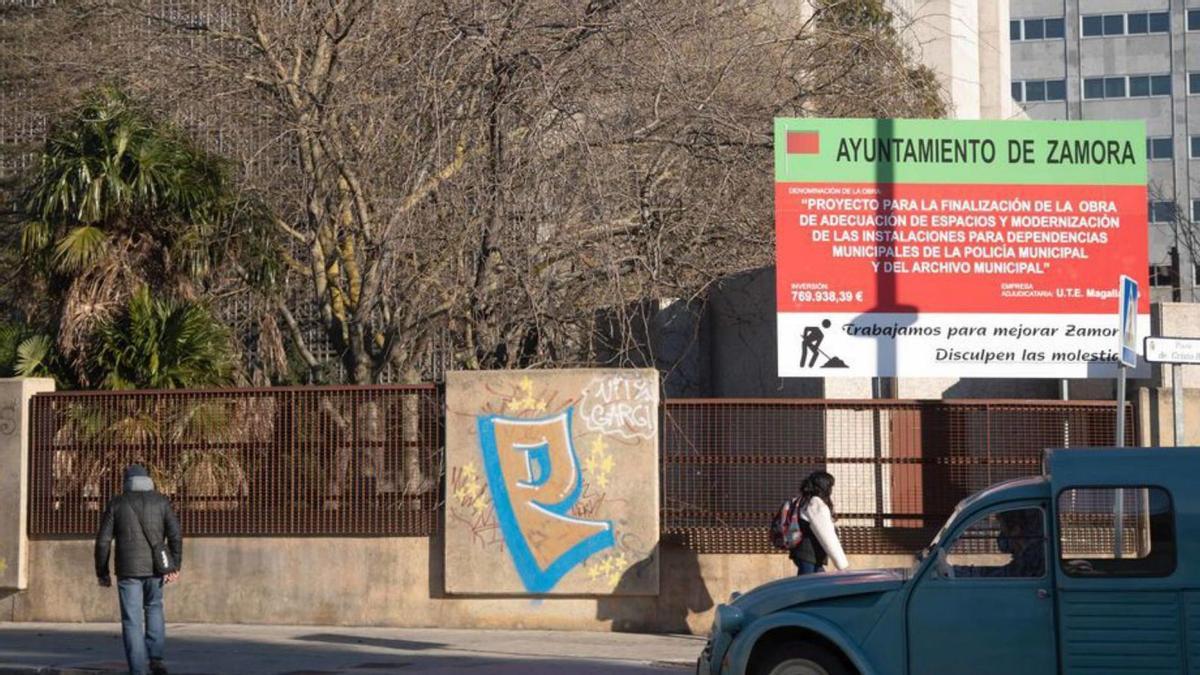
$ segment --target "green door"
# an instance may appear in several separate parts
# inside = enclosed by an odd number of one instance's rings
[[[979,514],[936,552],[936,564],[927,568],[909,598],[907,632],[909,648],[909,671],[912,675],[969,673],[976,675],[1054,675],[1057,671],[1053,586],[1047,565],[1045,504],[1028,502],[997,507]]]

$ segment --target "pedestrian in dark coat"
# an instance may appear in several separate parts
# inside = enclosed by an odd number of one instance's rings
[[[179,580],[179,571],[156,575],[153,547],[165,543],[176,571],[182,562],[182,537],[178,519],[167,498],[155,490],[154,484],[144,466],[134,464],[125,469],[123,493],[112,498],[105,509],[95,543],[95,571],[101,587],[112,587],[109,564],[111,544],[116,541],[115,563],[125,651],[131,675],[165,675],[165,620],[163,600],[163,585]]]

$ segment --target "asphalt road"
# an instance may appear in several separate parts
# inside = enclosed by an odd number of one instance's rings
[[[235,675],[240,674],[315,675],[396,673],[400,675],[466,673],[528,675],[568,673],[583,675],[666,675],[690,672],[704,641],[701,637],[545,631],[504,631],[185,624],[169,624],[167,663],[173,675]],[[112,624],[34,624],[0,623],[0,675],[75,675],[125,672],[119,626]]]

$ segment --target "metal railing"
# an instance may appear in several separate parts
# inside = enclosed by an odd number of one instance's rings
[[[75,392],[37,395],[32,402],[30,535],[91,536],[108,499],[120,490],[122,468],[135,461],[147,464],[160,490],[172,498],[188,536],[288,535],[293,536],[354,535],[429,536],[437,532],[443,477],[443,405],[437,388],[429,386],[321,387],[152,392]],[[810,472],[823,468],[836,477],[834,503],[844,544],[850,553],[908,553],[925,545],[961,498],[1001,480],[1040,473],[1044,448],[1113,444],[1116,406],[1106,402],[1011,401],[860,401],[743,399],[673,400],[664,402],[662,434],[662,525],[664,537],[704,553],[769,553],[767,528],[772,514]],[[1134,438],[1133,414],[1129,414],[1126,438]]]
[[[172,499],[187,535],[376,535],[425,536],[435,533],[441,481],[441,399],[434,386],[383,386],[375,387],[322,387],[149,392],[88,392],[40,394],[31,401],[30,535],[92,535],[108,499],[122,489],[122,468],[133,462],[145,463],[160,490]]]
[[[669,400],[664,404],[662,447],[663,503],[662,523],[664,535],[703,553],[770,553],[767,528],[772,514],[786,498],[797,495],[801,481],[812,471],[826,470],[835,477],[834,501],[842,540],[848,552],[863,554],[910,553],[925,546],[962,498],[999,481],[1040,473],[1045,448],[1111,445],[1115,440],[1116,406],[1106,402],[1010,401],[871,401],[715,399],[711,400]],[[1127,438],[1135,438],[1132,413],[1127,420]]]

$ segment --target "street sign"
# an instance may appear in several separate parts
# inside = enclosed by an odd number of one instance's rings
[[[1120,303],[1119,308],[1120,330],[1120,363],[1124,366],[1135,368],[1137,364],[1137,330],[1136,321],[1139,293],[1138,282],[1125,275],[1120,276]]]
[[[1154,363],[1189,364],[1200,364],[1200,338],[1146,337],[1144,341],[1144,357],[1146,361]]]

